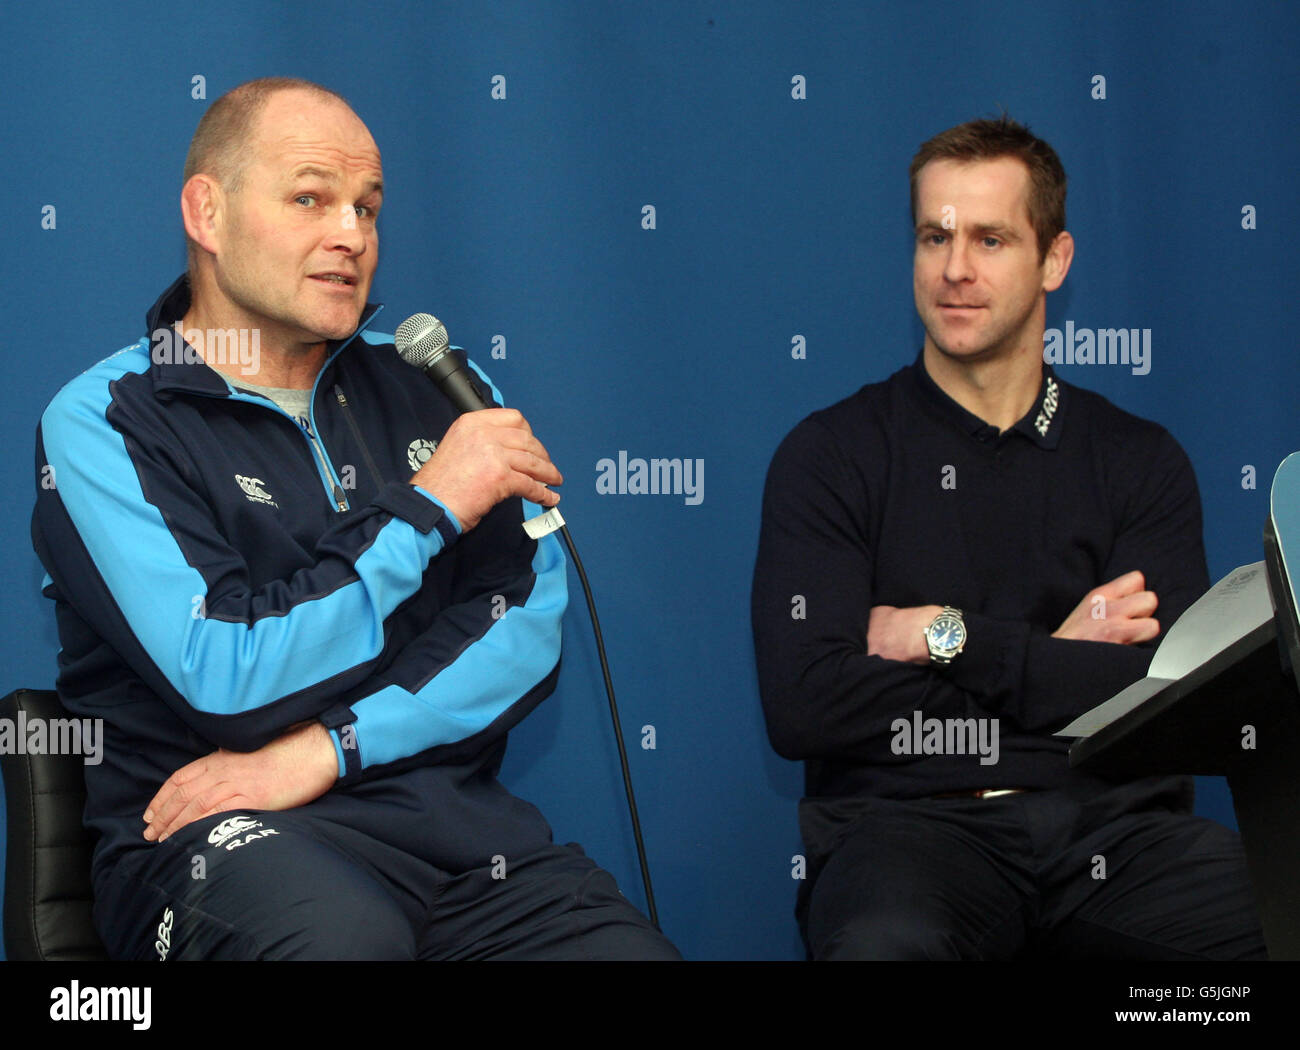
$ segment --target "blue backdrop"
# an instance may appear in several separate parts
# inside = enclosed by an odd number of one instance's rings
[[[185,265],[178,199],[185,148],[206,105],[238,82],[268,74],[311,77],[348,96],[383,151],[386,191],[375,299],[389,304],[375,329],[389,332],[411,312],[433,311],[528,417],[567,477],[563,503],[603,615],[663,927],[688,958],[799,958],[792,871],[803,770],[770,752],[758,703],[747,607],[764,470],[780,438],[802,417],[913,360],[923,336],[912,303],[906,166],[919,143],[944,127],[1005,108],[1055,145],[1070,175],[1069,222],[1078,253],[1065,287],[1049,298],[1048,326],[1151,329],[1149,372],[1118,365],[1062,365],[1062,375],[1168,427],[1190,453],[1201,485],[1211,577],[1258,558],[1271,470],[1300,443],[1293,316],[1297,265],[1278,233],[1300,169],[1296,124],[1299,6],[1286,3],[1056,3],[914,4],[678,3],[220,4],[158,6],[132,0],[111,5],[49,3],[0,15],[3,220],[3,483],[13,506],[0,520],[4,689],[53,683],[57,637],[29,536],[34,429],[44,404],[72,376],[143,333],[143,311]],[[638,904],[643,899],[594,647],[574,578],[559,691],[513,735],[505,780],[549,815],[559,841],[579,840]],[[704,460],[704,497],[599,494],[597,461],[630,455]],[[1231,805],[1221,781],[1201,781],[1200,811],[1232,823]],[[642,748],[643,726],[654,726],[655,749]]]

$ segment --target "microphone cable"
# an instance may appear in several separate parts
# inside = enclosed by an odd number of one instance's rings
[[[616,741],[650,920],[656,929],[661,932],[634,794],[626,751],[610,672],[596,608],[585,570],[567,526],[563,524],[559,529],[572,560],[583,589],[596,643]]]

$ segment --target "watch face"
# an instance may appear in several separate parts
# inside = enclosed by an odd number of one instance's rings
[[[966,636],[966,631],[962,620],[950,614],[942,614],[933,621],[928,629],[928,637],[931,643],[938,649],[945,652],[956,651],[963,643]]]

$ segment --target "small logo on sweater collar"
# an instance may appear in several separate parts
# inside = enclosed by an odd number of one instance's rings
[[[1046,379],[1044,397],[1038,414],[1033,425],[1041,436],[1046,436],[1059,403],[1059,388],[1054,378],[1049,375]]]

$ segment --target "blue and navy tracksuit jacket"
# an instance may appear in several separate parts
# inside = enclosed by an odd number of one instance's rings
[[[567,595],[563,554],[554,536],[531,541],[519,523],[538,508],[515,499],[498,505],[466,536],[448,509],[410,483],[421,450],[441,439],[457,412],[430,381],[398,357],[391,337],[365,331],[377,308],[370,306],[352,338],[333,345],[313,391],[310,424],[325,450],[323,462],[299,424],[262,396],[241,392],[201,361],[176,360],[149,334],[70,381],[48,406],[38,429],[34,546],[48,573],[44,593],[55,601],[60,640],[58,692],[74,715],[105,719],[104,761],[87,769],[87,824],[99,832],[94,868],[96,883],[120,860],[144,848],[142,810],[171,772],[214,749],[253,750],[304,720],[318,719],[333,732],[341,780],[312,807],[327,817],[375,834],[452,872],[486,864],[493,853],[544,846],[551,836],[539,813],[495,782],[508,730],[552,691],[557,676]],[[189,283],[181,277],[148,313],[146,333],[168,329],[189,307]]]

